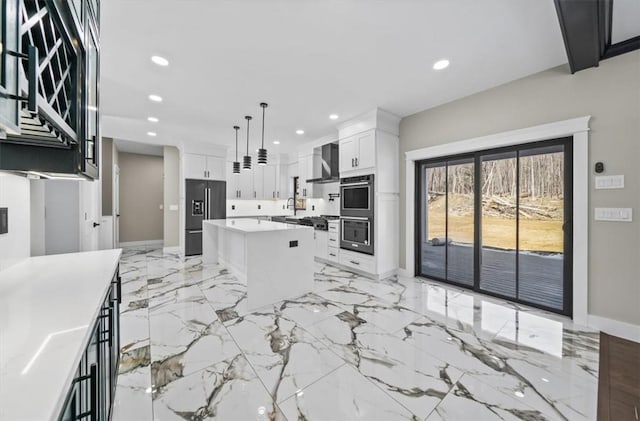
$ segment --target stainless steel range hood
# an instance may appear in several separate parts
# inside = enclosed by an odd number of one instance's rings
[[[308,183],[323,184],[337,182],[340,180],[339,173],[339,148],[337,143],[329,143],[322,146],[321,155],[322,176],[320,178],[308,179],[305,181]]]

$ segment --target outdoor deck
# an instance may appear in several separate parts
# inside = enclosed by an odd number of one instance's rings
[[[520,282],[518,296],[516,298],[515,265],[515,252],[495,249],[484,249],[482,255],[481,289],[536,304],[561,310],[563,305],[563,254],[544,255],[527,252],[520,254]],[[449,271],[448,278],[473,287],[473,249],[472,245],[454,244],[449,244]],[[423,244],[422,261],[422,270],[424,275],[445,278],[445,247],[428,244]]]

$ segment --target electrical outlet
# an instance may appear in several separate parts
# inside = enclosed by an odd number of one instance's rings
[[[235,205],[232,205],[231,208],[233,210],[235,210]]]
[[[312,211],[316,210],[315,209],[315,205],[312,205]]]
[[[7,234],[8,232],[8,208],[4,207],[0,209],[0,234]]]
[[[600,221],[613,221],[632,222],[632,208],[595,208],[595,220]]]
[[[595,189],[620,189],[624,188],[624,175],[613,175],[609,176],[595,176]]]
[[[261,205],[259,204],[258,203],[257,207],[260,211],[261,208]]]

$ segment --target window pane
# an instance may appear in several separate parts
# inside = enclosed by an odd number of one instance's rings
[[[563,294],[564,234],[562,226],[564,221],[564,158],[563,145],[532,149],[521,152],[520,161],[519,253],[519,299],[553,308],[563,309]]]
[[[510,297],[516,297],[516,237],[517,233],[516,216],[516,173],[517,163],[516,152],[483,156],[481,160],[482,187],[481,224],[481,261],[480,288],[487,291]]]
[[[422,274],[441,279],[446,279],[446,181],[446,167],[443,163],[436,166],[431,166],[424,165],[421,170],[423,191],[421,192],[422,216],[423,223],[421,232]]]
[[[473,251],[474,235],[474,165],[473,158],[463,160],[449,161],[447,168],[447,218],[447,279],[453,282],[461,283],[472,286],[474,282],[474,255]]]

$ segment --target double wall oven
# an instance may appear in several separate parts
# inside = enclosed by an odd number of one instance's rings
[[[340,187],[341,193],[341,208],[340,212],[341,226],[341,233],[340,244],[341,248],[354,251],[374,255],[374,199],[375,195],[374,182],[374,175],[365,175],[365,176],[342,178]]]

